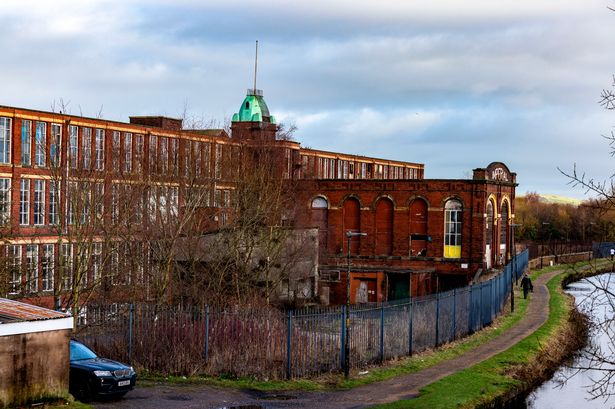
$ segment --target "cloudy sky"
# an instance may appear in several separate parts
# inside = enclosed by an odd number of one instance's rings
[[[45,110],[64,99],[71,114],[95,116],[101,111],[104,118],[127,122],[129,115],[161,114],[180,117],[186,106],[190,115],[223,124],[238,109],[253,78],[254,40],[260,42],[258,88],[263,89],[270,109],[279,121],[294,123],[299,127],[295,137],[307,147],[425,163],[427,178],[462,178],[493,161],[503,161],[518,174],[519,192],[534,191],[584,198],[584,191],[570,187],[556,168],[577,168],[600,180],[610,176],[615,162],[603,137],[615,124],[615,115],[598,106],[600,91],[610,86],[615,72],[615,53],[611,47],[615,34],[615,13],[606,8],[615,5],[614,0],[469,0],[465,1],[371,0],[250,1],[228,0],[74,0],[1,0],[0,5],[0,104]]]

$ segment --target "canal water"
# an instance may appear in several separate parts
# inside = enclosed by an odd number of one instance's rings
[[[595,383],[591,380],[600,378],[605,374],[600,371],[578,372],[570,367],[582,367],[588,365],[589,359],[581,353],[575,360],[559,369],[551,380],[545,383],[531,394],[521,407],[531,409],[582,409],[586,408],[597,409],[615,407],[615,396],[607,400],[601,398],[593,399],[590,389]],[[607,319],[613,319],[615,314],[615,304],[608,306],[604,303],[609,301],[604,291],[595,291],[596,285],[606,287],[615,294],[615,273],[610,273],[597,276],[571,284],[567,292],[575,297],[575,301],[580,310],[588,314],[593,323],[603,322]],[[598,345],[608,353],[613,347],[609,334],[613,334],[615,330],[615,323],[611,322],[610,326],[600,329],[595,328],[591,331],[588,348]],[[612,296],[610,301],[615,303],[615,296]],[[582,352],[587,352],[587,348]]]

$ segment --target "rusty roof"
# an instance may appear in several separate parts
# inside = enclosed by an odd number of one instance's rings
[[[0,324],[7,322],[32,321],[52,319],[69,317],[69,315],[64,313],[9,299],[0,298]]]

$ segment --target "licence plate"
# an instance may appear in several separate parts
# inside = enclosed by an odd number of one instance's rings
[[[130,385],[130,380],[125,380],[123,381],[119,381],[118,384],[119,387],[126,386]]]

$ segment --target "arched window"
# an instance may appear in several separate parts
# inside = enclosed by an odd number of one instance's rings
[[[509,210],[508,201],[504,200],[501,206],[500,231],[499,230],[500,238],[500,255],[502,262],[505,262],[506,260],[508,237]]]
[[[313,226],[318,228],[319,250],[320,254],[324,255],[326,253],[328,242],[328,203],[326,199],[322,197],[315,197],[311,203],[311,221]]]
[[[360,232],[360,204],[358,200],[354,198],[349,198],[344,201],[343,208],[343,226],[344,238],[347,231]],[[351,254],[355,255],[359,253],[360,243],[360,236],[351,237]],[[348,250],[347,238],[344,241],[344,252],[346,253]]]
[[[486,244],[488,245],[492,245],[493,239],[493,226],[494,208],[493,203],[490,199],[487,203],[487,214],[485,230],[486,232]]]
[[[376,237],[376,255],[391,255],[393,250],[393,204],[390,199],[383,198],[378,201],[376,205],[375,225]]]
[[[461,247],[462,215],[462,206],[460,202],[456,200],[448,200],[445,205],[444,242],[444,258],[461,258]]]

